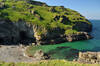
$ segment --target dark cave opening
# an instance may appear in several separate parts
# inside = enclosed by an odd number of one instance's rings
[[[20,42],[18,42],[24,44],[35,43],[36,39],[35,41],[35,38],[32,38],[28,36],[26,31],[20,31]]]
[[[0,43],[4,42],[4,39],[2,38],[0,38]]]
[[[0,37],[0,44],[7,45],[11,45],[14,44],[12,45],[22,44],[27,45],[31,43],[36,43],[36,39],[33,37],[28,36],[28,35],[26,31],[20,31],[19,33],[19,37],[17,39],[17,36],[4,37]]]
[[[23,40],[28,39],[27,35],[25,31],[20,31],[20,39]]]

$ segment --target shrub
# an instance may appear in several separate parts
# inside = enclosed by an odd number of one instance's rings
[[[65,33],[67,35],[77,34],[76,33],[78,32],[76,30],[68,29],[70,30],[66,30]]]

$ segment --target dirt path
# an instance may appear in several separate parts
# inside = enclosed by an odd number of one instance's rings
[[[17,45],[16,46],[14,45],[6,46],[8,45],[1,45],[0,48],[0,61],[11,62],[32,62],[37,61],[35,59],[27,57],[24,56],[24,49],[20,47]]]

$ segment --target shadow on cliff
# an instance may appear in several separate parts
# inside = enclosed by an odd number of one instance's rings
[[[0,45],[20,45],[18,44],[28,45],[34,43],[36,43],[34,38],[28,38],[30,39],[25,38],[18,41],[14,41],[13,39],[11,40],[5,40],[4,38],[0,38]]]

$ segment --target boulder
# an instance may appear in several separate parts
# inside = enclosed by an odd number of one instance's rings
[[[79,56],[78,61],[84,63],[100,63],[100,59],[99,55],[100,57],[100,52],[79,52]]]
[[[41,50],[37,50],[35,54],[34,53],[34,57],[38,60],[42,60],[49,59],[51,57],[49,55],[45,53]]]

